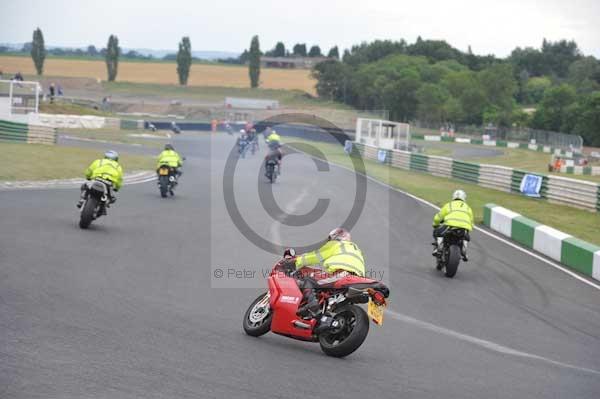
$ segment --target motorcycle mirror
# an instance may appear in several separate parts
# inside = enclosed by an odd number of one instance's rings
[[[296,251],[292,248],[286,248],[284,252],[284,258],[293,257],[296,255]]]

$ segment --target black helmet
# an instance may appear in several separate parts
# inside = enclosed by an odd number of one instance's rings
[[[172,144],[166,144],[164,148],[166,150],[174,150],[174,146],[173,148]]]

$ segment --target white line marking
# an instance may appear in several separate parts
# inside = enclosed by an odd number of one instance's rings
[[[465,334],[452,330],[402,314],[389,310],[386,312],[394,319],[414,325],[421,328],[458,339],[462,341],[470,343],[498,353],[519,357],[537,360],[557,366],[600,375],[600,371],[573,365],[557,361],[537,355],[521,351],[492,342]]]
[[[287,214],[292,214],[297,208],[297,207],[304,199],[308,194],[309,190],[308,187],[304,187],[300,195],[299,195],[291,202],[285,206],[284,210],[286,214],[281,215],[284,219]],[[281,237],[280,232],[281,220],[275,220],[270,227],[271,235],[273,242],[281,244]],[[314,179],[311,185],[312,187],[314,184]]]
[[[545,263],[559,270],[600,291],[600,285],[588,280],[569,270],[533,252],[519,246],[503,238],[481,228],[477,226],[474,226],[475,229],[490,237],[494,238],[504,243]],[[325,160],[320,159],[297,149],[293,149],[309,157],[319,159],[339,168],[344,169],[353,173],[357,173],[382,186],[400,193],[438,210],[441,208],[432,203],[407,192],[380,181],[368,175],[354,171],[353,169]]]

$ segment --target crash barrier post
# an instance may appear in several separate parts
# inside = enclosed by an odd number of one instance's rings
[[[508,192],[521,192],[521,183],[525,175],[533,175],[542,179],[539,193],[540,198],[556,203],[595,212],[600,211],[600,185],[592,182],[556,176],[548,176],[503,166],[471,163],[444,157],[419,154],[398,150],[388,150],[387,161],[392,166],[401,169],[427,173],[440,177],[453,178],[472,183],[488,188]],[[352,144],[364,158],[377,161],[379,148],[354,142]]]
[[[28,143],[43,144],[56,144],[56,129],[48,126],[29,124],[0,120],[0,140]]]
[[[576,238],[570,235],[522,216],[508,209],[490,203],[484,206],[484,225],[497,232],[517,242],[525,247],[530,248],[578,272],[600,281],[600,247]]]

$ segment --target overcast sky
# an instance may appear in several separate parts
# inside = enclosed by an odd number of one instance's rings
[[[193,50],[212,50],[240,52],[249,46],[251,36],[258,33],[262,50],[268,50],[281,40],[289,47],[298,42],[320,45],[324,52],[337,43],[342,49],[360,42],[378,39],[404,39],[411,43],[420,35],[425,39],[443,39],[463,51],[470,45],[476,54],[492,53],[503,58],[516,46],[539,47],[544,37],[550,40],[575,39],[584,53],[600,57],[600,0],[452,0],[438,1],[416,0],[305,0],[297,1],[275,0],[159,0],[0,0],[0,42],[25,42],[31,40],[33,28],[42,28],[47,45],[84,46],[91,44],[104,48],[109,34],[116,33],[123,48],[175,49],[181,36],[190,35]]]

